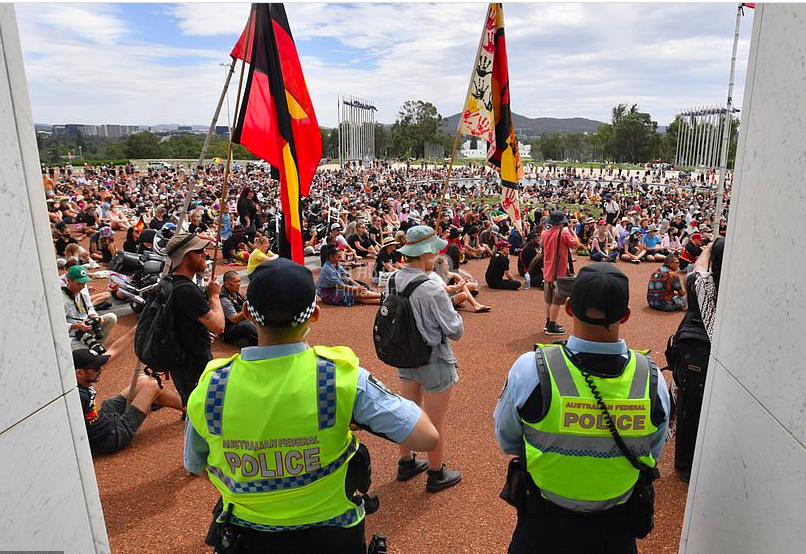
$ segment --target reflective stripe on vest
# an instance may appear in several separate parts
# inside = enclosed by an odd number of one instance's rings
[[[231,510],[232,521],[249,528],[278,531],[324,526],[352,527],[364,518],[364,509],[351,500],[351,491],[345,491],[349,463],[358,450],[359,440],[350,430],[359,372],[358,358],[346,347],[329,348],[316,346],[299,353],[275,358],[244,360],[239,355],[227,360],[214,360],[209,363],[188,401],[188,417],[194,428],[208,445],[207,468],[209,478]]]
[[[319,425],[319,429],[322,430],[332,427],[335,423],[337,404],[335,381],[335,365],[332,361],[319,357],[317,360],[317,394]]]
[[[338,459],[327,465],[302,475],[252,481],[237,482],[225,474],[220,468],[213,466],[208,466],[208,471],[220,479],[223,484],[233,493],[241,494],[262,493],[291,489],[308,485],[335,472],[350,459],[358,449],[358,440],[353,436],[352,443]],[[255,474],[259,473],[265,464],[265,458],[261,459],[252,457],[248,462],[252,464]],[[246,459],[242,462],[246,464]]]
[[[590,392],[581,373],[566,357],[562,347],[548,346],[536,352],[536,367],[546,405],[544,417],[536,423],[523,421],[524,443],[528,470],[544,497],[564,508],[580,512],[603,510],[627,501],[638,474],[623,454],[610,434],[604,415]],[[596,383],[625,444],[648,466],[656,465],[649,448],[656,428],[651,421],[651,408],[656,395],[657,379],[648,356],[630,350],[630,358],[622,374],[613,378],[591,377]]]
[[[212,374],[208,388],[205,403],[205,417],[208,429],[211,434],[220,436],[222,433],[222,422],[223,406],[227,383],[232,365],[231,363],[218,369]]]
[[[256,530],[260,531],[269,532],[294,531],[319,527],[329,526],[342,527],[348,527],[360,521],[365,515],[365,507],[363,502],[354,509],[350,509],[338,516],[322,522],[284,527],[280,526],[264,525],[243,520],[235,516],[231,516],[230,521],[234,524]],[[217,517],[218,523],[223,523],[226,516],[223,514]]]

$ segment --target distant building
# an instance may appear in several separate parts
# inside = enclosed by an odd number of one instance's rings
[[[223,126],[216,126],[215,129],[215,134],[221,136],[225,137],[229,137],[229,127],[225,125]]]
[[[468,140],[463,143],[461,150],[461,155],[463,158],[478,159],[482,159],[486,158],[487,152],[487,143],[483,140],[476,140],[477,145],[475,149],[471,148],[473,140]]]
[[[193,133],[193,129],[192,126],[180,126],[182,125],[178,126],[178,132],[181,133]]]
[[[111,125],[107,124],[102,126],[103,130],[101,135],[110,138],[121,138],[122,134],[120,125]]]

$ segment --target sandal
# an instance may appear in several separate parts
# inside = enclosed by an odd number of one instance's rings
[[[474,310],[474,313],[486,313],[491,311],[491,307],[489,306],[484,306],[484,305],[479,308],[480,309]]]

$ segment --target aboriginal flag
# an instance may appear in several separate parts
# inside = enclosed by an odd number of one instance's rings
[[[322,153],[321,136],[283,4],[254,4],[245,30],[231,54],[235,58],[245,59],[250,65],[243,98],[232,142],[241,144],[254,154],[271,164],[273,176],[280,181],[280,193],[286,233],[281,235],[280,254],[299,263],[304,263],[300,199],[307,196]]]

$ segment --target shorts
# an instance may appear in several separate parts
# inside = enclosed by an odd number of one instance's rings
[[[419,383],[426,392],[433,393],[444,392],[453,386],[459,379],[456,364],[447,362],[440,359],[435,359],[422,366],[415,368],[396,368],[400,379]]]
[[[548,304],[562,305],[566,302],[567,297],[561,295],[557,292],[555,282],[545,281],[543,290],[545,303]]]
[[[105,454],[112,453],[122,449],[128,445],[146,418],[146,414],[134,406],[126,407],[126,398],[119,394],[104,401],[98,411],[102,414],[112,414],[116,416],[114,428],[100,444],[94,444],[92,449],[94,453]]]

